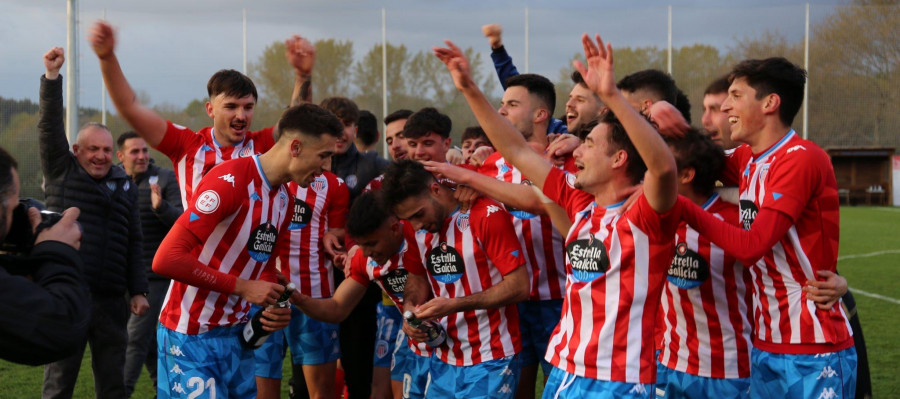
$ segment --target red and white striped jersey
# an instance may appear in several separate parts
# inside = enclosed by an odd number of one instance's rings
[[[363,192],[377,191],[381,189],[382,183],[384,178],[384,174],[382,174],[374,178],[364,187]]]
[[[252,155],[264,153],[274,145],[273,132],[274,128],[267,128],[259,131],[249,132],[240,144],[233,146],[222,146],[214,139],[213,128],[207,127],[195,132],[187,128],[168,121],[167,130],[162,140],[156,148],[171,159],[181,193],[183,205],[183,209],[188,209],[188,204],[193,197],[195,188],[206,173],[215,166],[226,160],[248,157]]]
[[[285,238],[293,202],[285,185],[270,187],[256,156],[226,162],[210,170],[197,186],[198,194],[177,221],[204,243],[192,252],[198,261],[213,269],[247,280],[274,280],[275,261],[277,242]],[[200,334],[219,326],[230,326],[246,321],[250,304],[239,296],[202,289],[173,280],[167,293],[160,316],[160,322],[169,329],[186,334]]]
[[[407,271],[416,274],[428,274],[435,297],[456,298],[484,291],[501,282],[504,276],[525,263],[508,214],[500,204],[485,198],[478,198],[467,213],[456,211],[446,219],[439,233],[432,233],[422,230],[416,232],[417,244],[425,260],[424,266],[408,264]],[[435,354],[439,360],[452,365],[468,366],[517,354],[521,349],[517,309],[515,304],[498,308],[471,310],[452,314],[440,320],[448,334],[447,343],[435,349]]]
[[[835,175],[828,155],[812,141],[803,140],[792,129],[785,137],[761,154],[755,155],[748,145],[739,146],[728,157],[728,168],[733,176],[739,173],[741,221],[745,229],[750,229],[758,211],[769,208],[787,215],[795,223],[772,249],[750,268],[754,283],[753,300],[754,346],[773,353],[809,354],[838,351],[853,346],[852,332],[839,300],[829,311],[819,310],[802,289],[806,281],[817,279],[817,270],[836,271],[839,237],[839,202]]]
[[[521,245],[524,251],[529,278],[532,283],[530,300],[546,300],[563,298],[566,280],[564,253],[565,249],[563,236],[553,226],[549,216],[533,214],[506,206],[512,217],[512,221]],[[507,162],[497,151],[489,156],[478,170],[481,174],[510,183],[531,185],[530,181],[524,177],[519,170]]]
[[[281,241],[286,248],[279,248],[280,272],[291,280],[300,292],[313,298],[332,297],[334,289],[333,265],[324,250],[323,237],[328,230],[345,228],[349,205],[349,190],[344,181],[329,171],[325,171],[304,189],[294,182],[287,183],[289,193],[294,197],[294,204],[290,222],[287,240]]]
[[[373,281],[377,283],[385,294],[389,297],[401,312],[403,312],[404,294],[408,272],[407,268],[410,264],[414,264],[413,268],[423,269],[422,260],[416,240],[416,234],[408,223],[400,220],[402,226],[404,239],[401,249],[394,255],[384,265],[380,265],[373,259],[364,255],[362,249],[356,252],[351,262],[350,278],[367,287]],[[415,353],[421,356],[431,356],[431,350],[426,344],[407,339],[410,347]]]
[[[564,207],[573,223],[566,239],[566,267],[568,275],[561,320],[550,339],[545,359],[553,365],[569,373],[592,379],[631,383],[655,383],[656,369],[654,337],[663,286],[673,253],[673,238],[680,219],[680,204],[663,215],[656,213],[642,194],[625,213],[619,214],[621,203],[602,208],[596,204],[592,195],[574,188],[574,175],[553,168],[548,175],[543,190],[546,195]]]
[[[662,346],[659,361],[670,369],[704,377],[719,378],[745,378],[750,376],[750,334],[749,311],[752,300],[750,294],[750,274],[748,269],[685,223],[681,221],[675,236],[675,254],[669,268],[662,301],[661,323],[656,328],[663,333]],[[723,201],[715,193],[703,206],[704,210],[720,219],[738,225],[738,206]]]

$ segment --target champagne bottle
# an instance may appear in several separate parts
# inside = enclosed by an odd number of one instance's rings
[[[412,311],[408,311],[408,310],[403,313],[404,318],[410,326],[419,330],[427,334],[428,338],[425,342],[428,347],[435,347],[439,346],[445,342],[447,337],[446,332],[440,324],[435,322],[423,321],[414,316]]]
[[[285,286],[285,290],[275,305],[271,305],[264,309],[260,309],[245,326],[241,335],[241,343],[246,347],[250,349],[257,349],[262,345],[272,332],[264,330],[261,320],[264,310],[275,308],[287,308],[291,306],[289,300],[296,287],[294,283],[289,283]]]

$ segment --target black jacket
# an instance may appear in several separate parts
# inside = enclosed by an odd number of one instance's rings
[[[45,364],[68,357],[83,348],[92,306],[89,292],[82,276],[80,257],[74,248],[60,242],[46,241],[35,246],[28,258],[17,258],[9,256],[0,256],[0,358],[17,363],[32,365]],[[33,281],[21,276],[10,275],[4,268],[13,263],[23,263],[31,270],[30,274]]]
[[[161,242],[177,219],[183,212],[179,187],[174,171],[156,166],[151,160],[146,172],[133,176],[132,180],[138,186],[138,203],[140,211],[141,226],[143,235],[143,245],[142,260],[148,280],[167,280],[169,279],[152,272],[152,261]],[[150,183],[149,182],[151,176],[157,176],[162,196],[162,200],[158,211],[152,208]]]
[[[99,180],[93,179],[80,165],[74,155],[70,152],[64,129],[62,91],[62,76],[52,81],[41,76],[40,105],[41,113],[38,127],[42,170],[45,181],[45,201],[49,210],[60,212],[70,207],[78,207],[81,211],[79,219],[83,232],[79,253],[83,261],[85,277],[92,293],[96,295],[122,295],[127,291],[132,295],[148,292],[148,283],[141,261],[141,230],[136,187],[121,168],[111,167],[108,175]]]
[[[350,142],[350,146],[344,154],[336,155],[332,156],[332,172],[336,175],[344,180],[350,192],[350,205],[372,179],[382,174],[385,169],[389,165],[389,161],[382,158],[375,152],[369,152],[363,153],[359,152],[354,144]]]

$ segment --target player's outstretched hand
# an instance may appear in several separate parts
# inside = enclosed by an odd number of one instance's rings
[[[43,57],[43,62],[46,70],[45,77],[52,80],[57,78],[60,70],[65,61],[64,49],[61,47],[52,47]]]
[[[451,74],[455,85],[458,90],[463,91],[475,86],[468,61],[460,48],[456,46],[453,42],[446,40],[447,48],[433,47],[434,55],[438,57],[447,67]]]
[[[490,45],[492,49],[497,49],[503,45],[502,40],[502,26],[498,24],[488,24],[481,27],[483,35],[488,38]]]
[[[456,165],[445,162],[427,161],[423,161],[422,164],[426,170],[437,176],[451,180],[457,183],[463,181],[466,173],[471,171]]]
[[[446,161],[451,164],[456,165],[462,164],[465,160],[462,151],[459,149],[454,147],[447,150],[445,157]]]
[[[246,280],[237,278],[234,293],[240,296],[252,304],[263,306],[274,305],[285,289],[283,285],[271,282],[258,280]]]
[[[346,253],[342,244],[339,236],[332,230],[328,230],[323,237],[323,246],[326,253],[334,259],[337,256]]]
[[[480,167],[485,162],[487,158],[495,152],[495,148],[488,146],[483,146],[476,149],[472,153],[469,160],[469,164]]]
[[[573,66],[579,71],[588,87],[599,96],[603,99],[613,95],[618,91],[615,80],[614,71],[614,62],[611,44],[604,44],[599,34],[595,35],[596,43],[585,33],[582,37],[582,41],[587,67],[578,60],[573,60]]]
[[[418,342],[424,342],[428,340],[428,335],[422,331],[416,328],[410,326],[404,318],[402,328],[403,332],[412,340]]]
[[[690,126],[679,111],[671,104],[665,101],[657,101],[652,104],[648,110],[650,119],[657,125],[658,132],[665,137],[678,139],[683,138],[686,133],[690,128]]]
[[[581,143],[580,139],[574,135],[569,133],[555,135],[550,144],[544,152],[544,157],[558,167],[563,166],[567,157],[569,157]]]
[[[104,21],[100,20],[93,24],[89,30],[88,39],[94,51],[98,58],[103,59],[113,54],[115,46],[115,33],[113,27]]]
[[[291,317],[291,308],[280,308],[274,307],[261,310],[263,314],[260,320],[264,330],[272,332],[285,328],[289,325]]]
[[[828,310],[832,309],[835,303],[847,292],[848,288],[846,279],[839,275],[830,271],[824,270],[818,270],[817,276],[825,279],[824,281],[814,280],[808,280],[802,290],[807,293],[807,299],[814,301],[817,307],[822,310]]]
[[[454,305],[454,300],[450,298],[440,297],[436,297],[419,306],[418,306],[415,312],[416,317],[425,321],[439,318],[448,315],[457,311]]]
[[[285,40],[285,54],[289,63],[294,69],[297,74],[306,76],[311,75],[314,67],[316,56],[316,51],[315,46],[306,39],[298,35],[294,35]]]

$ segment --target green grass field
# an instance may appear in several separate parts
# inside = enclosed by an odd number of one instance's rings
[[[839,270],[846,278],[854,291],[867,345],[875,398],[888,398],[900,396],[900,380],[896,376],[900,368],[900,347],[896,343],[900,329],[900,284],[900,228],[900,208],[868,207],[844,207],[841,211],[841,237]],[[0,361],[0,398],[39,398],[41,389],[42,368],[22,366]],[[94,397],[89,353],[83,363],[75,394],[76,398]],[[134,398],[153,398],[153,393],[146,372],[140,379]],[[291,369],[286,364],[283,397],[287,397],[286,381]],[[893,302],[865,295],[862,292],[893,298]]]

